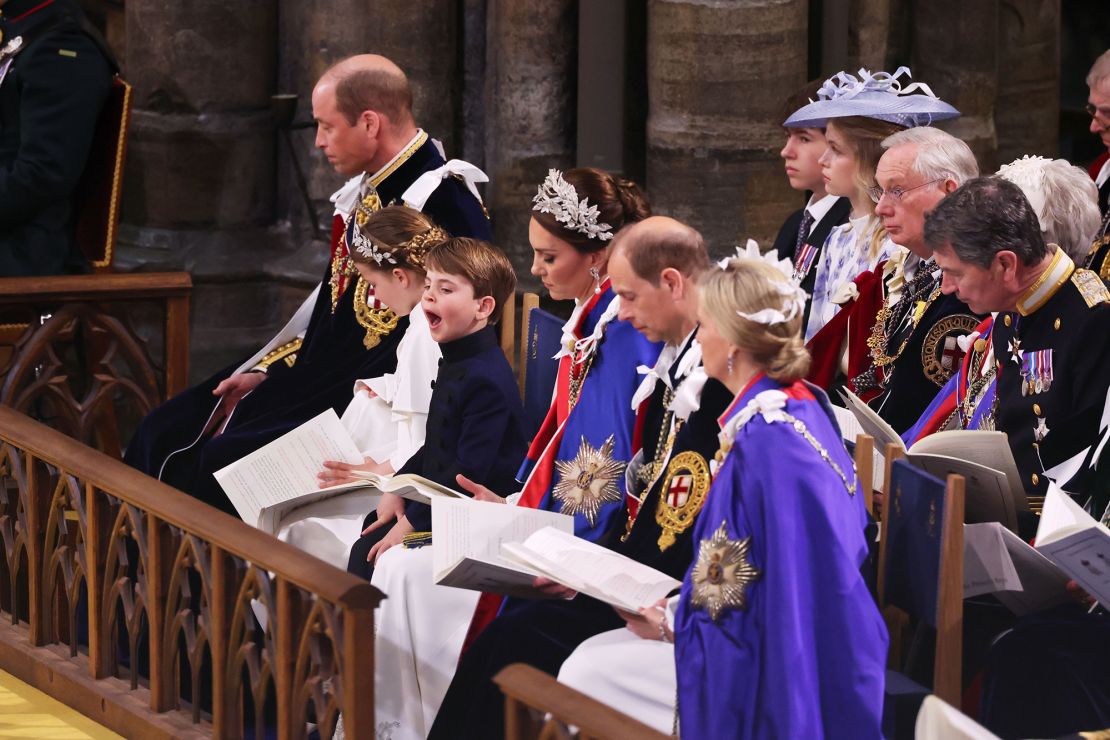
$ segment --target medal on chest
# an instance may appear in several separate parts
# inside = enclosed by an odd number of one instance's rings
[[[693,451],[685,451],[676,455],[669,464],[663,479],[659,500],[655,513],[656,521],[662,530],[657,543],[662,552],[675,543],[677,535],[687,530],[694,522],[706,499],[711,483],[709,466],[704,457]]]
[[[750,562],[751,537],[733,540],[728,537],[726,524],[724,520],[711,537],[700,542],[698,556],[691,575],[692,585],[691,603],[694,608],[705,609],[715,623],[724,611],[737,608],[747,609],[747,592],[750,585],[760,577],[760,571]]]
[[[610,435],[600,448],[594,448],[583,435],[578,452],[572,460],[556,461],[555,466],[559,479],[555,485],[552,496],[561,503],[561,512],[571,516],[583,514],[591,526],[595,525],[598,512],[604,504],[618,502],[622,499],[618,484],[626,464],[613,459],[614,436]]]

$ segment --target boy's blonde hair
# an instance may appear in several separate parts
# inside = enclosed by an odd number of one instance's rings
[[[427,269],[465,278],[471,285],[476,298],[491,296],[495,299],[495,306],[489,318],[489,324],[496,324],[500,319],[505,303],[512,298],[516,284],[516,275],[511,263],[501,250],[486,242],[474,238],[454,237],[431,247],[424,259]]]

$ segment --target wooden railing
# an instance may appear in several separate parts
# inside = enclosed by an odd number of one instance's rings
[[[0,406],[0,610],[11,622],[0,627],[0,668],[54,696],[126,737],[242,737],[246,727],[261,738],[267,730],[281,738],[304,738],[315,724],[321,738],[330,738],[341,710],[348,738],[373,738],[373,611],[382,596],[371,585],[199,502],[11,409]]]
[[[517,663],[509,666],[500,671],[494,679],[505,695],[506,727],[505,740],[555,740],[559,738],[575,738],[579,740],[665,740],[669,737],[623,713],[557,681],[554,677],[531,666]]]
[[[188,372],[189,308],[192,280],[187,273],[107,274],[0,279],[0,404],[11,406],[103,451],[117,456],[137,421],[161,401],[186,388]],[[163,318],[164,362],[157,369],[144,342],[126,322],[126,314],[142,303],[159,303]]]

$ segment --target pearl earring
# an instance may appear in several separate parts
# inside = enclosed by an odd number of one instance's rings
[[[734,357],[730,354],[727,358],[727,372],[730,377],[733,373],[734,369]]]
[[[594,294],[596,295],[601,293],[601,288],[600,273],[599,269],[595,266],[589,268],[589,272],[595,283],[594,290]]]

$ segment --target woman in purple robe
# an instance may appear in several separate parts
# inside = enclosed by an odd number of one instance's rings
[[[879,737],[888,635],[860,569],[868,552],[864,531],[867,521],[864,498],[823,392],[802,382],[810,361],[799,337],[805,296],[790,279],[790,264],[764,260],[751,246],[746,254],[723,263],[701,279],[700,338],[707,373],[736,392],[736,400],[720,419],[722,430],[713,483],[695,532],[697,556],[683,583],[674,629],[680,732],[688,738]]]

